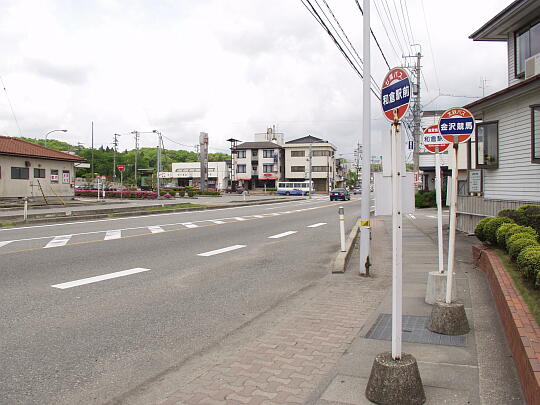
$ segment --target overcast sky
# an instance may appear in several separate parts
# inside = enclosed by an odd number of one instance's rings
[[[361,136],[362,104],[362,82],[321,27],[298,0],[98,0],[94,1],[58,0],[0,0],[0,74],[8,92],[0,93],[0,134],[15,136],[20,134],[8,102],[9,96],[23,136],[38,138],[53,129],[67,129],[68,133],[53,133],[51,137],[73,143],[81,142],[89,148],[91,140],[91,120],[94,124],[95,146],[110,144],[114,133],[124,134],[120,139],[120,149],[135,147],[131,130],[148,131],[158,129],[166,136],[165,147],[187,149],[173,142],[194,146],[200,131],[209,132],[210,152],[227,152],[229,137],[250,141],[255,133],[275,124],[288,140],[310,134],[329,140],[348,158]],[[413,36],[403,40],[402,49],[413,41],[421,44],[423,57],[422,99],[426,109],[442,109],[472,102],[472,98],[438,96],[439,92],[461,96],[482,96],[481,77],[487,79],[486,95],[507,86],[505,43],[473,42],[468,36],[511,2],[507,0],[462,1],[420,0],[386,0],[398,32],[401,28],[398,22],[408,11]],[[358,52],[362,57],[362,17],[354,0],[326,0]],[[381,0],[371,1],[372,27],[391,66],[402,64],[400,47],[388,38],[375,6],[379,7],[390,38],[394,35]],[[373,154],[379,154],[381,135],[387,128],[377,100],[372,96]],[[388,70],[372,40],[372,75],[379,86]],[[155,135],[142,135],[141,146],[156,146]],[[424,8],[432,47],[428,38],[422,4]],[[318,1],[327,12],[323,1]]]

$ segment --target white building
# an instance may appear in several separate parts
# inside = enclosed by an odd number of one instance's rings
[[[27,198],[37,200],[48,198],[55,200],[59,197],[64,198],[74,198],[75,163],[84,162],[84,158],[55,150],[16,138],[0,136],[0,198]]]
[[[284,144],[285,154],[285,178],[289,181],[303,181],[309,178],[309,154],[310,146],[312,152],[311,175],[314,185],[316,191],[328,192],[334,185],[336,181],[336,176],[335,153],[337,149],[334,145],[327,141],[311,136],[308,136],[289,141]]]
[[[283,147],[276,143],[268,141],[259,141],[255,142],[245,142],[237,145],[233,150],[233,164],[235,180],[239,186],[249,189],[261,188],[266,187],[272,188],[276,187],[276,181],[283,179],[283,167],[284,163],[283,154]]]
[[[169,179],[172,184],[182,187],[189,186],[196,187],[200,187],[201,179],[200,166],[200,162],[181,162],[177,163],[172,163],[172,172],[160,172],[160,178],[165,179]],[[208,188],[212,189],[223,190],[227,187],[229,180],[229,170],[226,162],[208,162]]]

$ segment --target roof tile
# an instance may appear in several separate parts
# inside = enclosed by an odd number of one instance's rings
[[[39,145],[17,138],[12,137],[0,136],[0,155],[8,155],[30,157],[55,160],[72,161],[84,161],[85,159],[79,156],[66,153]]]

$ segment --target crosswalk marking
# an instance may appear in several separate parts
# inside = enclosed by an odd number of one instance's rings
[[[261,215],[253,215],[254,218],[263,218],[263,216]]]
[[[72,235],[60,235],[62,236],[57,236],[52,239],[44,248],[48,248],[59,247],[66,245],[69,241],[71,239]]]
[[[313,228],[314,228],[328,224],[326,223],[315,223],[317,224],[313,224],[306,227]]]
[[[240,217],[238,217],[233,218],[237,221],[245,221],[248,219]]]
[[[222,253],[228,252],[234,250],[235,250],[246,247],[246,245],[235,245],[211,251],[208,252],[200,253],[197,255],[200,256],[206,257],[216,255]]]
[[[142,268],[136,268],[107,274],[91,277],[69,282],[53,285],[50,287],[61,289],[65,289],[87,284],[93,283],[109,279],[121,277],[142,272],[150,271],[150,269]]]
[[[105,235],[104,240],[112,240],[121,238],[121,230],[108,230]]]
[[[217,220],[212,220],[211,222],[215,224],[223,224],[227,223],[225,221]]]
[[[271,236],[270,236],[267,238],[275,239],[284,237],[298,232],[296,231],[289,231],[285,232]]]
[[[1,241],[0,243],[0,247],[6,246],[8,244],[12,242],[13,241]]]
[[[191,223],[183,223],[184,226],[188,228],[195,228],[199,226],[200,225],[198,225]]]
[[[164,232],[163,228],[162,228],[159,226],[149,226],[148,228],[151,233],[157,233]]]

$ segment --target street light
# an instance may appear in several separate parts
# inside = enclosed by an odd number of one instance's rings
[[[45,146],[47,146],[47,139],[48,135],[54,132],[67,132],[67,129],[54,129],[56,130],[52,130],[48,132],[45,136]]]

